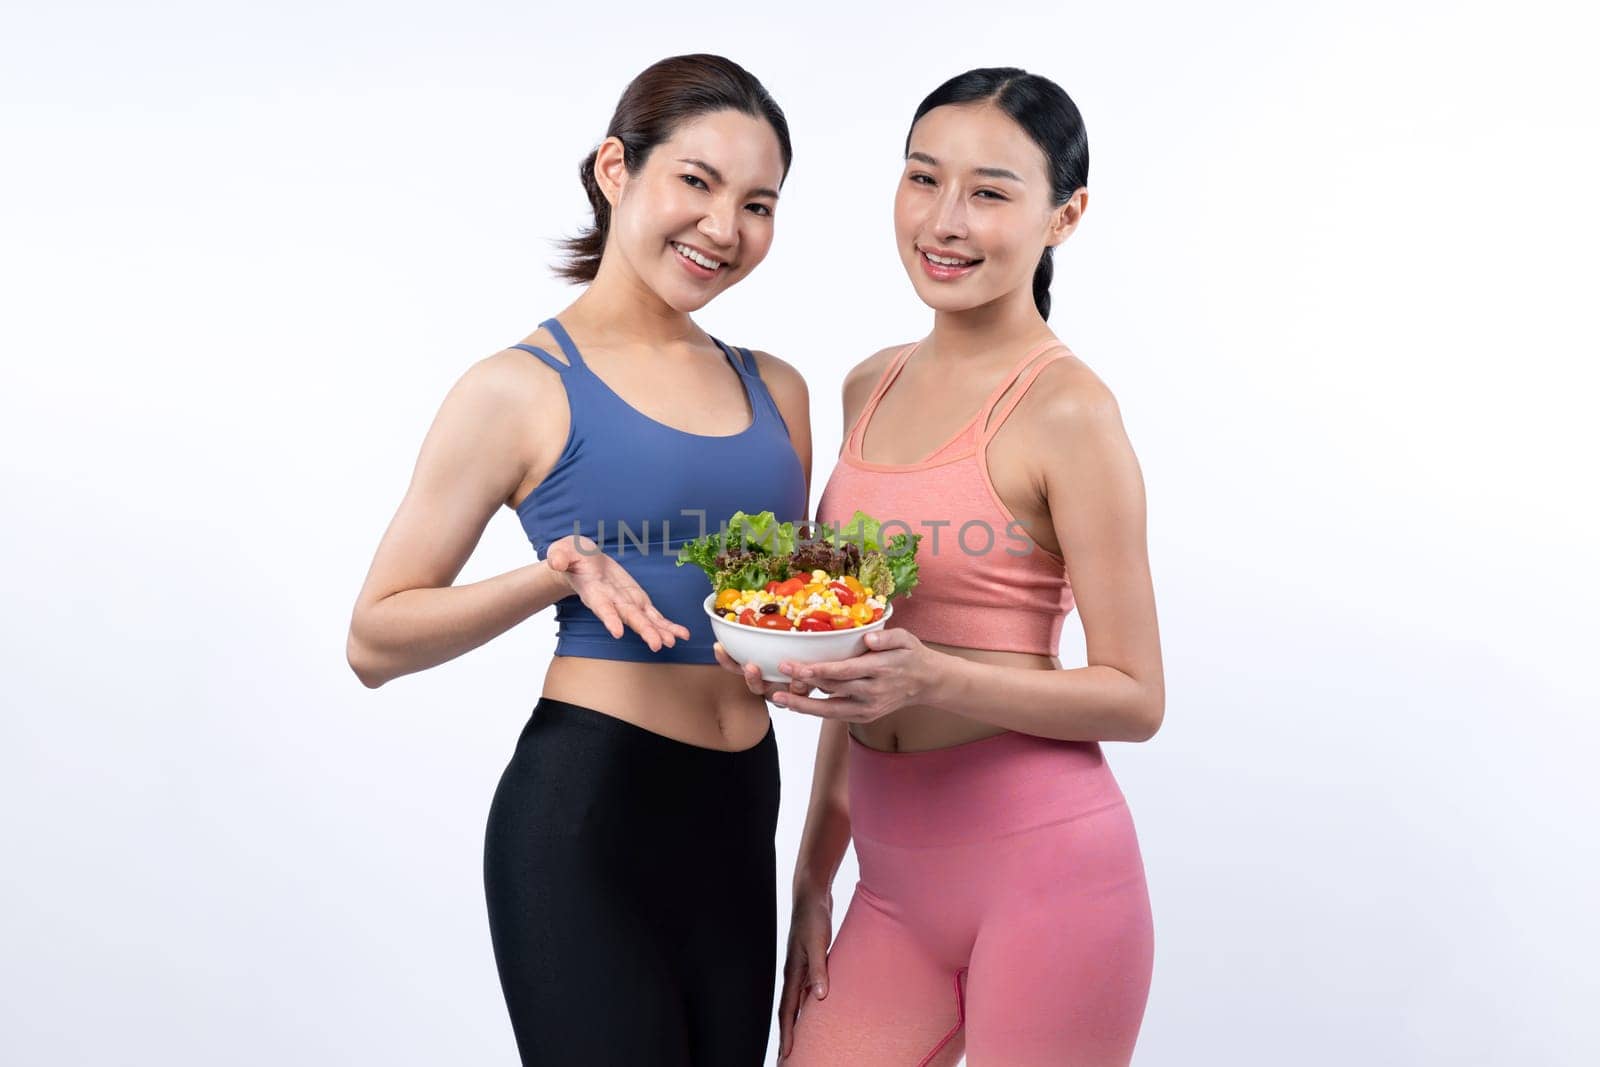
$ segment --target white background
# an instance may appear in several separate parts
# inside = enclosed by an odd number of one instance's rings
[[[480,872],[485,812],[554,645],[548,612],[455,662],[368,692],[342,658],[349,609],[439,401],[468,364],[523,336],[575,293],[550,277],[551,241],[585,221],[576,171],[633,73],[673,52],[720,51],[751,67],[790,115],[797,151],[769,261],[699,319],[732,342],[767,348],[801,367],[812,387],[819,495],[839,444],[839,381],[854,361],[929,327],[891,248],[891,198],[906,124],[922,95],[971,65],[1017,64],[1059,80],[1084,111],[1091,145],[1089,212],[1058,260],[1053,326],[1116,392],[1144,471],[1169,694],[1164,729],[1147,745],[1106,745],[1139,827],[1156,917],[1156,968],[1138,1065],[1592,1064],[1600,1060],[1594,1023],[1596,681],[1582,663],[1594,647],[1596,178],[1592,36],[1575,24],[1578,6],[1185,4],[641,5],[335,3],[72,4],[6,13],[0,28],[0,303],[4,700],[0,736],[0,1058],[9,1064],[490,1064],[516,1059],[487,936]],[[778,849],[785,887],[804,812],[816,724],[778,712],[785,790]],[[496,516],[461,581],[502,573],[535,558],[512,513]],[[856,876],[849,860],[835,889],[841,915]],[[1083,662],[1074,618],[1063,656]]]

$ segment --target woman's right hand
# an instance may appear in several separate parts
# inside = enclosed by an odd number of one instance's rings
[[[677,639],[688,639],[691,635],[687,628],[666,618],[654,607],[646,593],[623,567],[586,536],[573,534],[551,543],[544,559],[554,572],[563,576],[571,589],[596,616],[614,638],[622,638],[625,626],[636,631],[653,652],[664,646],[672,647]]]
[[[717,662],[725,669],[740,675],[751,692],[768,700],[777,692],[784,691],[803,696],[809,695],[813,688],[812,684],[793,680],[786,682],[768,682],[763,678],[760,668],[752,662],[741,665],[731,657],[719,641],[713,644],[713,652]]]
[[[802,1001],[809,996],[821,1000],[827,996],[827,955],[832,937],[832,899],[830,890],[825,886],[797,892],[794,899],[778,1018],[780,1033],[779,1059],[787,1058],[793,1047],[793,1032]]]

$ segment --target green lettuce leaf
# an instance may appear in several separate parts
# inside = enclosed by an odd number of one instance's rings
[[[752,515],[737,511],[721,530],[681,545],[677,565],[694,564],[704,569],[716,590],[761,588],[771,581],[785,581],[798,566],[792,558],[801,547],[793,522],[778,522],[774,513],[766,511]],[[835,548],[848,544],[856,547],[821,569],[843,571],[854,569],[856,578],[880,597],[908,595],[918,582],[918,569],[915,554],[923,535],[897,534],[884,545],[881,523],[858,508],[850,520],[837,528],[827,524],[816,524],[822,541]],[[825,554],[810,548],[800,553],[804,560],[819,559]],[[853,561],[859,549],[860,566],[853,568],[842,560]]]
[[[787,566],[785,561],[768,557],[749,556],[739,566],[717,571],[712,577],[713,591],[719,593],[725,589],[747,590],[764,588],[770,581],[787,579]]]
[[[858,508],[851,518],[836,529],[833,525],[823,524],[821,528],[822,538],[831,544],[846,542],[857,544],[864,556],[868,552],[881,550],[882,546],[879,539],[881,527],[879,522]]]
[[[747,589],[763,587],[768,581],[787,579],[790,569],[789,560],[797,544],[794,523],[779,523],[770,510],[750,516],[742,511],[736,513],[717,531],[681,545],[676,565],[694,564],[704,569],[717,592],[727,588]]]
[[[714,576],[718,571],[717,558],[722,552],[722,542],[718,534],[714,533],[685,543],[680,548],[677,565],[693,564],[699,566],[710,576]]]
[[[883,552],[868,552],[863,555],[859,573],[856,578],[876,596],[888,598],[895,593],[895,585],[893,572]]]
[[[915,556],[916,550],[923,534],[907,535],[902,533],[897,535],[892,539],[885,552],[887,563],[893,578],[893,595],[908,595],[917,584],[919,579],[918,565]]]
[[[916,549],[923,535],[897,534],[885,549],[864,552],[857,578],[876,595],[886,598],[909,595],[919,580],[918,565],[915,558]]]
[[[797,543],[793,522],[778,522],[774,512],[764,511],[752,516],[739,510],[728,521],[729,534],[736,544],[742,540],[746,547],[761,551],[770,556],[785,557],[793,553]]]

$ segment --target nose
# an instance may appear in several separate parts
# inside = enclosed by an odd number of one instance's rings
[[[935,236],[940,239],[963,239],[967,237],[966,206],[965,196],[954,183],[948,183],[940,192],[933,219]]]
[[[708,208],[700,221],[698,228],[702,234],[720,250],[731,248],[735,243],[737,231],[736,207],[731,202],[719,198]]]

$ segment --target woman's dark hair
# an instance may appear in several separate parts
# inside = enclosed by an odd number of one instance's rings
[[[741,66],[726,58],[708,53],[669,57],[653,64],[633,79],[621,96],[606,132],[606,138],[617,137],[624,146],[624,163],[629,174],[637,173],[655,147],[669,139],[683,122],[717,111],[734,110],[768,122],[778,138],[786,177],[792,161],[792,148],[785,114],[760,82]],[[579,175],[594,212],[594,224],[560,243],[568,258],[556,267],[556,274],[574,282],[591,282],[596,275],[609,231],[610,207],[594,176],[597,151],[591,151],[580,165]]]
[[[1017,123],[1045,154],[1052,187],[1052,202],[1056,207],[1066,202],[1076,190],[1087,185],[1089,154],[1085,125],[1076,105],[1064,90],[1049,79],[1015,67],[973,69],[949,79],[923,100],[913,117],[912,126],[931,110],[944,105],[991,102]],[[1032,291],[1040,314],[1048,320],[1051,303],[1049,289],[1053,274],[1052,247],[1045,248],[1035,272]],[[905,153],[909,153],[910,135],[908,130]]]

